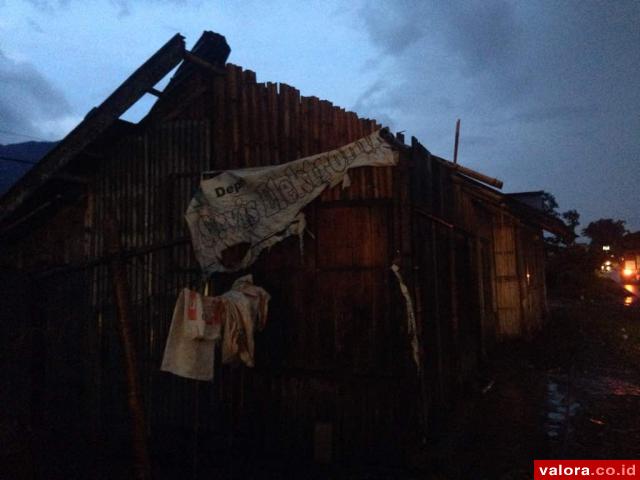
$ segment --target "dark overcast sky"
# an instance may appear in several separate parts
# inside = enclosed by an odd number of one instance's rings
[[[60,137],[175,32],[184,33],[190,46],[205,28],[226,35],[232,49],[230,61],[257,71],[259,81],[282,81],[300,88],[304,95],[317,95],[415,136],[434,153],[451,158],[455,118],[462,118],[460,162],[505,181],[505,191],[546,189],[555,195],[562,211],[575,208],[583,215],[582,225],[600,217],[626,219],[629,229],[640,230],[640,81],[640,1],[488,1],[440,2],[399,0],[385,2],[291,1],[235,1],[215,2],[180,0],[98,0],[89,3],[78,0],[0,0],[0,144],[27,140],[15,134],[44,138]],[[132,119],[143,110],[129,112]]]

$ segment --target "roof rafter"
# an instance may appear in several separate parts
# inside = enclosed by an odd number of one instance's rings
[[[103,133],[125,112],[168,73],[185,58],[185,44],[183,35],[176,34],[117,88],[101,105],[92,109],[83,120],[30,171],[0,199],[0,221],[6,220],[29,196]]]

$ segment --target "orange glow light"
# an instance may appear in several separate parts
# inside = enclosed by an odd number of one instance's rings
[[[625,268],[624,270],[623,268],[622,274],[625,276],[631,276],[633,273],[634,272],[630,269]]]
[[[623,288],[631,294],[635,296],[638,296],[639,294],[638,290],[638,286],[634,285],[624,285]]]

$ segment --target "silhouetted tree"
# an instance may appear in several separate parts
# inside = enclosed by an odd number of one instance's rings
[[[544,191],[541,196],[543,205],[543,211],[547,214],[562,219],[577,237],[575,230],[579,222],[580,214],[574,209],[561,213],[557,212],[558,206],[559,206],[553,194]],[[544,238],[548,248],[555,250],[563,244],[568,245],[575,243],[575,238],[568,241],[558,236],[550,236]]]
[[[623,248],[636,250],[640,250],[640,230],[635,232],[629,232],[624,236],[622,244]]]
[[[571,230],[577,238],[576,229],[579,224],[580,214],[575,209],[571,209],[562,213],[561,215],[566,224]],[[569,242],[570,243],[575,243],[575,238]]]
[[[590,238],[590,244],[594,247],[600,247],[604,245],[609,245],[614,249],[620,245],[626,232],[625,224],[626,222],[622,220],[615,220],[608,218],[600,219],[590,223],[587,227],[582,230],[582,234]]]
[[[543,192],[541,196],[543,204],[543,211],[548,214],[554,216],[558,217],[557,207],[558,209],[558,204],[553,194],[547,192]]]

